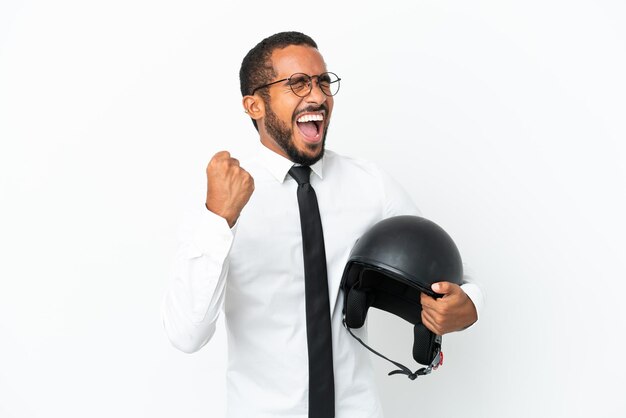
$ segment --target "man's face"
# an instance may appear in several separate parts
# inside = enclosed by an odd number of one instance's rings
[[[294,162],[310,166],[323,156],[326,135],[333,107],[333,97],[326,96],[320,89],[315,78],[310,94],[304,97],[299,97],[293,93],[287,82],[278,83],[269,87],[270,102],[266,103],[263,123],[265,132],[261,131],[261,140],[266,146]],[[275,80],[287,78],[296,73],[303,73],[311,76],[318,75],[327,71],[321,54],[314,48],[306,46],[291,46],[275,50],[272,55],[272,63],[276,75]]]

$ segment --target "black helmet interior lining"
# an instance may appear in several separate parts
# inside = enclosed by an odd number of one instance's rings
[[[361,268],[352,268],[350,274],[358,275],[350,292],[349,304],[346,310],[346,323],[352,328],[360,328],[364,324],[365,316],[361,314],[362,310],[366,314],[368,309],[372,307],[393,313],[411,323],[421,322],[421,309],[420,296],[421,290],[400,280],[384,280],[389,274],[377,269],[362,265]]]

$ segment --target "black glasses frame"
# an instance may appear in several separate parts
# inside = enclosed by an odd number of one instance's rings
[[[312,79],[316,78],[319,87],[323,94],[329,97],[337,94],[339,90],[341,78],[336,74],[332,72],[325,72],[318,75],[309,76],[308,74],[302,73],[297,73],[293,74],[288,78],[283,79],[279,80],[257,87],[252,91],[251,95],[254,95],[257,90],[268,87],[275,84],[286,81],[289,81],[296,76],[304,76],[308,78],[308,84],[309,88],[307,92],[303,95],[293,90],[293,85],[289,84],[290,88],[295,95],[299,97],[304,97],[308,96],[311,92],[313,87]],[[328,93],[321,87],[320,81],[320,77],[325,75],[331,75],[337,78],[330,83],[337,83],[337,90],[334,94],[330,94],[330,90]]]

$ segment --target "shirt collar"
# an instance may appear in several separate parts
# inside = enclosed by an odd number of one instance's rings
[[[260,149],[259,154],[261,164],[266,168],[279,183],[283,183],[289,171],[294,164],[293,162],[268,148],[259,141],[259,145]],[[323,164],[325,157],[324,157],[311,166],[312,172],[316,174],[321,179],[323,179]]]

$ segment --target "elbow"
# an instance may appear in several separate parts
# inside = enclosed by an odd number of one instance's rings
[[[197,352],[211,339],[215,332],[216,327],[214,323],[210,324],[200,333],[198,329],[188,330],[180,330],[170,326],[164,320],[164,327],[168,338],[173,347],[185,353],[190,354]]]
[[[170,344],[171,342],[172,346],[181,351],[187,354],[192,354],[198,351],[203,345],[196,344],[188,342],[183,342],[176,340],[170,339]]]

